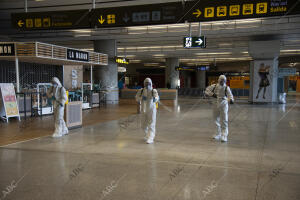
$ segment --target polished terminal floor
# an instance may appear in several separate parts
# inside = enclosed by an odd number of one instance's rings
[[[129,115],[120,119],[88,124],[80,129],[72,130],[68,136],[58,139],[47,136],[25,142],[21,142],[0,147],[0,199],[23,200],[96,200],[106,199],[123,200],[231,200],[300,200],[300,98],[288,99],[287,105],[252,105],[245,102],[239,102],[231,106],[229,112],[230,134],[228,143],[223,143],[210,139],[215,130],[212,120],[211,105],[207,100],[199,99],[180,99],[179,106],[174,109],[167,107],[161,106],[157,118],[157,136],[154,144],[148,145],[143,141],[143,134],[140,128],[140,119],[138,115],[129,112],[128,108],[120,107],[119,109],[127,109]],[[50,130],[40,129],[43,133]],[[29,127],[26,131],[31,132]]]
[[[40,137],[52,135],[54,130],[53,121],[53,116],[46,115],[46,116],[30,118],[30,117],[26,118],[22,118],[20,123],[15,119],[11,119],[9,124],[4,123],[0,123],[0,146],[32,139],[38,138]],[[93,125],[99,123],[114,120],[120,119],[136,113],[136,106],[132,105],[126,106],[110,105],[105,106],[101,106],[100,109],[96,108],[92,109],[84,110],[82,114],[83,120],[83,126]]]

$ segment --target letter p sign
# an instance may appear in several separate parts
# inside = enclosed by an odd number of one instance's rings
[[[214,7],[209,7],[205,8],[205,11],[204,16],[205,18],[209,18],[214,17]]]

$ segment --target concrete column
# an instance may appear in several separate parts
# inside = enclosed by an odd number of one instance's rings
[[[184,88],[191,88],[191,75],[189,71],[183,71],[184,81]]]
[[[206,87],[206,71],[197,71],[196,74],[197,80],[196,84],[197,82],[197,88],[205,89]]]
[[[177,58],[167,58],[166,61],[166,66],[167,66],[165,74],[166,76],[165,81],[166,79],[166,86],[168,82],[170,84],[170,89],[174,89],[178,86],[179,76],[179,71],[176,71],[175,68],[179,66],[179,59]]]
[[[269,41],[249,41],[249,54],[253,57],[253,61],[251,61],[250,66],[250,93],[249,100],[252,102],[259,102],[274,103],[278,102],[278,97],[277,93],[278,85],[277,87],[278,81],[278,57],[280,53],[280,40],[271,40]]]
[[[93,90],[93,67],[91,64],[90,69],[90,78],[91,86],[91,90]]]
[[[117,49],[116,44],[116,40],[96,40],[98,41],[94,41],[94,51],[96,52],[108,54],[108,66],[102,66],[98,67],[98,76],[100,80],[100,86],[102,90],[106,90],[107,91],[106,100],[108,104],[118,104],[119,100],[118,87],[118,77],[117,64],[114,59],[116,56]]]
[[[15,59],[16,74],[16,85],[17,93],[21,92],[20,91],[20,81],[19,66],[19,61],[17,56]]]

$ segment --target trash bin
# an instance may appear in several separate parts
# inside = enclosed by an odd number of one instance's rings
[[[279,93],[279,103],[282,104],[286,104],[286,93]]]

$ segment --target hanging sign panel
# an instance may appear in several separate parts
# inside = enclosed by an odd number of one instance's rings
[[[11,117],[19,117],[19,111],[15,93],[14,86],[12,83],[0,83],[1,100],[2,98],[0,110],[1,117],[5,117],[7,119]]]
[[[115,59],[116,63],[123,64],[129,64],[129,59],[125,58],[117,57]]]
[[[206,48],[206,40],[205,36],[201,36],[199,37],[184,37],[183,42],[183,47],[186,48],[197,48],[195,47],[202,48]]]
[[[296,68],[279,68],[278,75],[280,77],[288,76],[292,76],[296,75]]]
[[[72,11],[62,11],[40,12],[18,13],[13,13],[11,17],[13,27],[22,30],[30,31],[31,30],[44,30],[63,29],[86,28],[90,28],[89,17],[90,13],[89,10],[74,10]]]
[[[165,24],[176,23],[180,23],[184,22],[183,18],[184,4],[181,2],[176,2],[174,3],[150,4],[146,5],[132,6],[117,7],[109,8],[104,8],[96,9],[92,11],[91,19],[91,23],[92,27],[96,27],[100,28],[105,27],[118,27],[127,26],[148,25]]]
[[[212,0],[202,0],[200,1],[193,1],[187,2],[185,11],[187,14],[185,20],[192,22],[212,21],[237,19],[254,18],[265,17],[280,16],[288,14],[296,14],[300,12],[299,4],[297,4],[297,0],[230,0],[226,1]]]
[[[207,71],[209,70],[209,66],[179,66],[174,68],[176,69],[174,70],[179,71]]]
[[[193,1],[188,1],[154,4],[101,8],[90,10],[59,11],[45,12],[13,13],[11,17],[13,27],[20,30],[24,30],[28,31],[33,30],[74,29],[87,28],[98,28],[121,27],[132,26],[153,25],[192,22],[212,21],[253,18],[278,16],[300,14],[300,5],[297,0],[228,0],[224,1],[218,0],[197,0]]]

